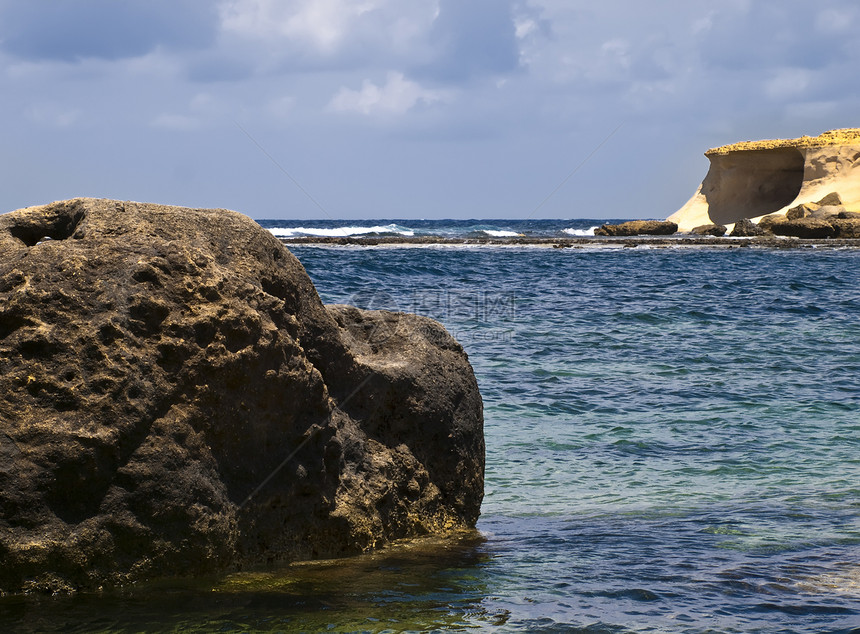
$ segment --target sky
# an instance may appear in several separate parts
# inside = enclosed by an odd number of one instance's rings
[[[80,196],[235,209],[257,219],[450,218],[665,218],[690,198],[707,172],[706,149],[741,140],[793,137],[860,125],[860,8],[856,0],[652,0],[648,2],[551,0],[0,0],[0,212]]]

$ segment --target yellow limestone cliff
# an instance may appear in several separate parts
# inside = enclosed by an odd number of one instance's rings
[[[679,224],[679,231],[689,231],[694,227],[711,223],[729,225],[745,218],[755,221],[767,214],[782,214],[799,204],[816,202],[833,192],[838,193],[846,210],[860,210],[860,128],[831,130],[815,137],[804,136],[797,139],[741,142],[708,150],[705,154],[710,161],[710,168],[698,190],[684,206],[667,219]]]

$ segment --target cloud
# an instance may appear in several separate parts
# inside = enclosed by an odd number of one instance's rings
[[[513,5],[509,0],[439,0],[439,11],[429,36],[434,55],[430,61],[412,69],[420,75],[451,82],[461,82],[488,75],[496,75],[514,72],[519,68],[520,52],[515,18],[519,20],[520,35],[525,38],[530,28],[521,16],[515,16]]]
[[[856,30],[859,11],[854,5],[849,7],[834,7],[822,8],[815,21],[815,28],[821,32],[833,34],[844,34]]]
[[[692,33],[694,36],[699,35],[708,31],[713,27],[713,24],[715,12],[710,10],[706,15],[693,21],[691,28]]]
[[[161,46],[180,50],[207,46],[213,42],[217,25],[217,12],[210,4],[191,0],[87,0],[44,2],[24,2],[16,0],[2,0],[0,4],[0,40],[3,50],[16,57],[25,59],[75,62],[85,58],[117,59],[141,56]]]
[[[340,46],[356,19],[377,8],[372,1],[354,2],[347,0],[307,0],[296,2],[285,2],[277,0],[232,0],[220,4],[221,25],[223,30],[252,38],[293,40],[304,46],[310,46],[323,53],[331,54]]]
[[[223,43],[239,56],[255,58],[255,72],[269,74],[311,70],[398,69],[411,76],[440,82],[457,83],[515,72],[520,66],[520,43],[545,27],[525,5],[515,9],[515,0],[341,0],[222,0],[219,5]]]
[[[805,93],[810,84],[811,74],[809,70],[796,68],[786,68],[778,70],[772,78],[765,83],[765,92],[771,99],[787,99],[799,96]]]
[[[615,64],[623,70],[628,70],[631,64],[630,55],[630,48],[629,44],[625,39],[617,38],[605,42],[601,47],[602,53]]]
[[[219,4],[222,43],[238,56],[254,60],[255,72],[272,73],[314,69],[348,69],[366,66],[381,68],[402,67],[417,63],[429,56],[428,35],[438,12],[437,0],[294,0],[222,0]]]
[[[401,115],[421,104],[428,105],[433,103],[447,100],[447,95],[441,91],[424,89],[418,83],[406,79],[401,72],[389,72],[384,86],[378,86],[369,80],[365,79],[360,90],[351,90],[343,86],[329,103],[329,110],[336,112],[355,112],[365,115],[386,114]]]
[[[561,178],[623,120],[628,122],[611,141],[629,151],[630,183],[649,182],[650,198],[632,186],[619,193],[598,174],[601,160],[613,161],[611,147],[601,149],[578,176],[583,207],[591,200],[605,206],[606,190],[618,199],[617,209],[636,208],[658,216],[675,190],[683,198],[702,175],[695,173],[676,190],[678,176],[703,149],[744,138],[791,136],[858,124],[860,89],[850,79],[860,63],[860,9],[855,0],[757,2],[753,0],[570,3],[565,0],[0,0],[0,77],[5,93],[0,103],[8,156],[34,155],[31,165],[10,158],[6,209],[32,202],[48,181],[69,182],[79,178],[65,163],[42,169],[46,157],[87,148],[91,190],[109,182],[121,195],[171,201],[173,189],[157,189],[168,170],[161,157],[199,166],[199,174],[213,174],[206,183],[179,182],[184,199],[282,214],[283,205],[237,157],[257,151],[229,120],[234,118],[268,146],[302,154],[308,181],[326,187],[333,162],[361,164],[361,176],[337,184],[341,201],[355,201],[354,187],[372,193],[381,213],[404,208],[431,169],[458,185],[428,191],[409,213],[432,215],[453,201],[481,200],[482,209],[511,209],[517,186],[523,192],[553,188],[546,175]],[[394,171],[403,176],[400,193],[362,184]],[[509,186],[505,195],[474,186],[476,170],[484,170],[485,184],[502,180]],[[541,213],[571,213],[559,197]],[[19,182],[33,182],[25,197]],[[522,173],[522,179],[496,176]]]
[[[839,54],[825,35],[813,28],[820,19],[822,10],[819,4],[793,0],[779,3],[754,2],[734,5],[729,3],[712,11],[712,27],[701,34],[700,47],[702,58],[708,66],[736,71],[767,68],[777,65],[784,65],[811,68],[821,68]]]

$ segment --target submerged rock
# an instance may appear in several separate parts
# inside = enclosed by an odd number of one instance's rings
[[[396,539],[475,526],[483,494],[484,449],[481,396],[464,350],[438,323],[414,315],[323,305],[301,264],[268,232],[243,215],[223,210],[200,210],[104,200],[77,199],[0,215],[0,591],[73,590],[161,576],[201,574],[281,562],[358,553]]]
[[[650,220],[635,220],[613,225],[605,224],[594,231],[594,235],[599,236],[620,236],[627,237],[641,235],[672,235],[678,230],[678,226],[673,222]]]

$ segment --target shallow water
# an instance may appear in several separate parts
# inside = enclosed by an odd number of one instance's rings
[[[330,631],[476,630],[587,632],[849,632],[860,627],[860,252],[678,249],[572,250],[294,247],[325,301],[414,311],[440,319],[468,350],[484,397],[487,444],[486,495],[478,535],[402,547],[391,552],[344,561],[296,566],[280,571],[133,589],[121,594],[60,599],[7,599],[0,601],[0,625],[37,630]]]

